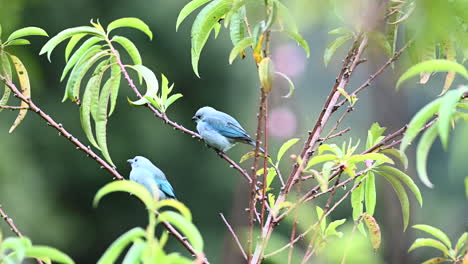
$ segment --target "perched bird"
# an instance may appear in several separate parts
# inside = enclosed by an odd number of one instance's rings
[[[149,160],[147,158],[140,156],[136,156],[135,158],[127,160],[131,165],[132,169],[130,173],[130,180],[142,185],[154,196],[153,190],[155,190],[157,185],[159,195],[159,200],[168,199],[176,199],[173,189],[171,185],[167,180],[165,174]]]
[[[239,142],[255,146],[255,143],[242,127],[236,119],[226,113],[218,111],[211,107],[207,106],[200,108],[192,118],[197,124],[197,131],[208,145],[220,151],[225,152]],[[259,149],[264,152],[262,148]]]

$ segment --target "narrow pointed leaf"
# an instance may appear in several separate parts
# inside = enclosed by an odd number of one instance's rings
[[[143,98],[140,99],[136,101],[128,101],[133,105],[142,105],[148,103],[148,99],[144,98],[146,96],[152,98],[153,98],[157,97],[157,93],[159,89],[159,83],[154,72],[145,66],[143,65],[136,65],[130,67],[135,70],[140,74],[142,75],[144,80],[146,84],[147,90]]]
[[[127,38],[120,36],[114,36],[112,39],[112,41],[114,41],[118,43],[125,49],[132,59],[132,60],[135,65],[139,65],[143,63],[142,62],[141,56],[137,48],[132,41],[131,41]]]
[[[437,126],[432,126],[425,132],[421,138],[417,148],[417,153],[416,155],[417,159],[416,164],[418,175],[421,181],[429,188],[433,188],[433,185],[429,179],[427,172],[427,158],[431,147],[433,143],[437,136]]]
[[[30,36],[34,35],[39,36],[44,36],[48,37],[48,34],[43,29],[36,27],[27,27],[17,30],[10,34],[10,35],[7,40],[8,41],[21,38],[26,36]]]
[[[451,248],[452,246],[451,242],[447,235],[439,229],[428,225],[420,224],[418,225],[414,225],[412,226],[413,228],[421,230],[433,236],[443,242],[447,247],[447,248]]]
[[[353,219],[356,220],[361,216],[363,212],[364,192],[364,184],[361,183],[351,194],[351,203],[353,211]],[[362,178],[362,176],[357,178],[356,177],[355,183],[359,182]]]
[[[277,164],[279,164],[284,154],[294,145],[299,141],[299,138],[295,138],[291,139],[282,144],[282,145],[279,150],[277,156]]]
[[[457,103],[461,100],[462,95],[468,90],[468,88],[463,89],[459,89],[453,90],[448,93],[442,97],[439,109],[439,119],[437,123],[438,130],[442,144],[446,151],[448,147],[448,141],[450,129],[450,124],[452,120],[452,116],[456,111],[456,107]]]
[[[165,104],[165,110],[167,110],[171,104],[172,104],[177,100],[182,97],[184,96],[180,93],[176,93],[178,94],[174,94],[170,96],[167,100]]]
[[[240,41],[244,39],[248,36],[248,32],[245,23],[244,19],[246,14],[245,7],[242,7],[235,11],[231,11],[229,12],[233,12],[230,21],[230,37],[233,44],[233,45],[237,45]]]
[[[438,249],[444,253],[444,254],[449,255],[449,251],[445,245],[439,241],[434,239],[424,238],[419,238],[415,240],[411,246],[408,251],[409,252],[417,248],[424,247],[430,247]]]
[[[372,245],[374,249],[375,250],[379,249],[381,242],[381,233],[380,228],[378,224],[374,218],[370,215],[366,213],[363,214],[363,219],[369,231],[369,235],[371,240]]]
[[[408,226],[410,213],[409,204],[409,200],[406,191],[404,187],[396,177],[388,173],[384,172],[380,172],[381,175],[385,177],[387,181],[391,184],[396,193],[401,205],[402,210],[403,222],[403,230],[406,230],[407,226]]]
[[[373,172],[369,171],[366,179],[364,183],[365,185],[365,203],[366,213],[370,215],[371,216],[373,216],[375,210],[376,202],[376,191],[375,180],[375,176]]]
[[[31,44],[29,40],[25,39],[17,39],[10,41],[8,44],[8,46],[14,46],[27,45]]]
[[[80,108],[80,117],[82,128],[90,143],[94,146],[99,149],[99,147],[95,139],[92,131],[91,122],[91,106],[93,103],[98,105],[98,101],[92,101],[94,96],[93,95],[99,92],[100,81],[103,75],[96,75],[91,77],[86,87],[83,95],[83,99]]]
[[[158,221],[166,221],[175,226],[188,240],[193,247],[197,252],[203,252],[204,243],[202,237],[197,229],[193,223],[185,218],[181,215],[172,211],[163,211],[158,217]]]
[[[191,53],[192,61],[192,66],[195,73],[200,78],[198,71],[198,63],[201,52],[208,38],[211,31],[222,16],[224,16],[229,10],[231,6],[231,0],[214,0],[203,8],[197,16],[193,24],[191,33],[192,45]]]
[[[147,209],[152,212],[155,210],[155,205],[156,203],[154,199],[151,194],[144,186],[129,180],[124,180],[118,181],[111,182],[102,187],[96,194],[93,201],[93,206],[96,207],[102,198],[108,194],[115,192],[126,192],[136,196],[139,200],[143,202]]]
[[[268,57],[265,58],[264,57],[260,63],[259,62],[258,69],[259,77],[261,85],[263,92],[268,93],[271,91],[273,84],[273,80],[274,66],[272,60]]]
[[[455,43],[451,41],[446,41],[444,46],[445,50],[446,58],[448,61],[452,61],[455,62],[456,60],[456,52]],[[453,82],[455,78],[455,72],[451,71],[447,72],[445,80],[443,89],[440,95],[444,94],[449,89]]]
[[[90,50],[95,49],[97,48],[95,47],[103,47],[99,45],[94,45],[97,43],[103,40],[97,37],[91,37],[82,44],[75,52],[67,63],[63,71],[60,81],[62,81],[66,76],[69,71],[70,70],[75,66],[78,61],[88,54],[89,54]]]
[[[192,215],[190,211],[187,206],[180,202],[176,200],[172,199],[165,199],[167,200],[162,200],[157,202],[156,208],[155,210],[159,211],[159,209],[166,206],[171,207],[178,210],[181,215],[191,222],[192,220]]]
[[[405,170],[408,168],[408,159],[405,153],[400,151],[401,150],[395,149],[387,149],[383,151],[380,152],[383,154],[389,154],[399,159],[399,160],[403,166]]]
[[[337,232],[336,229],[337,228],[342,225],[346,222],[346,219],[339,219],[341,220],[336,220],[330,223],[327,227],[325,231],[325,236],[328,236],[335,235],[339,237],[343,236],[342,235],[342,233],[340,232]],[[340,234],[341,233],[341,236]]]
[[[121,81],[121,71],[119,65],[116,64],[111,67],[111,78],[115,78],[111,85],[110,90],[111,88],[110,103],[109,115],[110,117],[113,113],[116,105],[119,92],[119,89]],[[112,62],[114,62],[116,58],[113,58]]]
[[[146,246],[146,243],[141,239],[137,239],[135,240],[134,240],[133,244],[126,254],[124,260],[123,258],[122,264],[129,264],[140,263],[140,260]]]
[[[9,79],[12,79],[12,73],[10,61],[8,57],[5,52],[0,52],[0,73],[4,76]],[[6,105],[10,97],[11,91],[9,87],[5,84],[4,85],[4,92],[2,97],[0,100],[0,105]],[[3,109],[0,108],[0,113]]]
[[[275,73],[283,78],[288,82],[289,86],[289,93],[282,97],[286,98],[290,98],[294,92],[295,88],[294,84],[290,78],[288,76],[281,72],[275,72]]]
[[[412,77],[424,72],[443,72],[452,71],[460,74],[468,80],[468,72],[463,65],[457,63],[452,61],[441,59],[433,60],[424,61],[413,66],[409,68],[406,72],[401,75],[397,82],[396,86],[398,89],[402,82],[407,80]]]
[[[62,31],[48,41],[42,48],[40,52],[40,55],[47,53],[47,56],[50,62],[50,56],[55,47],[65,40],[77,34],[81,34],[84,33],[99,36],[100,38],[104,38],[103,34],[100,31],[93,27],[87,26],[84,26],[80,27],[70,28]]]
[[[325,66],[327,66],[331,58],[338,48],[342,45],[347,41],[353,38],[353,35],[349,34],[336,38],[332,43],[329,44],[325,50],[324,55],[324,62]]]
[[[122,235],[110,245],[101,258],[98,260],[97,264],[102,264],[115,263],[120,255],[127,246],[134,241],[145,236],[146,232],[142,228],[138,227],[132,229],[128,231]]]
[[[31,91],[28,73],[22,62],[16,56],[12,55],[10,55],[10,57],[16,70],[19,81],[20,82],[21,92],[26,98],[30,98],[31,96]],[[26,109],[20,109],[17,117],[12,126],[9,130],[9,133],[12,133],[14,130],[24,119],[26,115],[28,110]],[[23,101],[22,100],[20,106],[23,107],[28,107],[27,103]]]
[[[178,28],[180,25],[188,15],[189,15],[196,9],[208,2],[213,0],[193,0],[186,4],[180,12],[177,19],[176,26],[176,30],[177,32]]]
[[[419,131],[426,123],[438,110],[441,102],[440,98],[433,101],[424,107],[414,116],[410,122],[401,142],[400,147],[400,152],[404,152],[410,143],[419,133]]]
[[[298,45],[299,45],[303,48],[306,53],[306,56],[309,57],[310,55],[310,49],[308,43],[298,32],[290,31],[286,31],[289,37],[296,41]]]
[[[423,262],[422,264],[437,264],[450,261],[450,260],[445,258],[439,257],[435,257],[437,258],[432,258]]]
[[[311,159],[310,159],[306,167],[306,169],[307,169],[315,165],[323,162],[337,160],[338,158],[336,155],[332,154],[324,154],[322,155],[315,156]]]
[[[108,34],[113,30],[117,28],[126,27],[134,28],[139,30],[146,34],[150,39],[150,41],[153,37],[153,34],[147,24],[146,24],[141,20],[137,18],[127,17],[128,18],[124,18],[118,19],[110,23],[107,28],[107,32]]]
[[[379,166],[378,170],[386,172],[396,177],[401,181],[407,185],[407,186],[413,193],[421,206],[423,205],[423,201],[421,193],[419,189],[415,183],[411,178],[411,177],[396,168],[388,166]]]
[[[69,256],[62,252],[54,248],[53,248],[46,246],[34,246],[27,249],[25,255],[30,258],[35,258],[42,259],[46,258],[58,263],[69,264],[73,264],[75,263]]]
[[[243,53],[245,49],[254,44],[254,42],[253,38],[249,37],[246,38],[238,42],[235,45],[231,51],[229,57],[229,64],[233,64],[232,63],[239,54]]]
[[[468,232],[464,232],[460,237],[457,242],[456,244],[455,251],[456,249],[459,253],[461,251],[464,246],[468,243]]]
[[[65,61],[68,62],[69,57],[77,43],[87,34],[84,33],[82,34],[78,34],[71,37],[66,47],[65,52]]]

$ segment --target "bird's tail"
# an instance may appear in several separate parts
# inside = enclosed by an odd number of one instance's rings
[[[251,141],[248,141],[248,145],[249,144],[253,146],[256,147],[256,145],[254,141],[253,140],[249,140]],[[265,153],[264,149],[263,148],[259,146],[259,150],[263,153]]]

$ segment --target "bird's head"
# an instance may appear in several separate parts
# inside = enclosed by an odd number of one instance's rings
[[[129,162],[131,164],[132,168],[143,167],[147,167],[154,166],[151,162],[151,161],[146,158],[142,156],[137,156],[132,159],[128,159],[127,162]]]
[[[203,120],[203,118],[211,113],[213,113],[217,111],[213,108],[208,106],[206,106],[197,110],[197,111],[193,117],[192,118],[193,121],[198,122],[198,121]]]

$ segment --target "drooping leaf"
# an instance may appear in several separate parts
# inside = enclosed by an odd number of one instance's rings
[[[288,76],[281,72],[275,72],[275,73],[283,78],[288,82],[289,86],[289,90],[288,94],[285,95],[284,98],[290,98],[294,92],[295,88],[294,84],[290,78]]]
[[[365,203],[366,213],[370,215],[371,216],[373,216],[375,210],[376,202],[376,194],[375,177],[374,172],[370,171],[366,174],[368,174],[367,178],[363,184],[365,184]]]
[[[213,0],[192,0],[187,4],[186,4],[180,12],[177,19],[176,26],[176,31],[178,31],[178,28],[180,25],[188,15],[189,15],[196,9],[208,2]]]
[[[414,225],[412,226],[413,228],[421,230],[433,236],[441,241],[449,248],[453,247],[452,246],[451,242],[447,235],[439,229],[428,225],[420,224],[418,225]]]
[[[185,218],[181,215],[172,211],[165,211],[160,213],[158,217],[158,221],[166,221],[173,225],[180,230],[182,234],[186,237],[190,243],[197,252],[203,252],[203,240],[198,230],[193,223]]]
[[[111,41],[114,41],[118,43],[125,49],[132,59],[134,64],[137,65],[138,65],[142,64],[142,60],[139,52],[137,48],[132,41],[131,41],[127,38],[120,36],[114,36]]]
[[[99,45],[94,45],[97,43],[103,40],[97,37],[91,37],[82,44],[74,53],[70,59],[67,63],[63,71],[60,81],[63,81],[70,69],[71,70],[78,62],[78,61],[89,54],[91,49],[97,49],[94,47],[103,47]],[[84,34],[80,34],[78,35],[82,35]],[[70,42],[72,41],[71,39]]]
[[[102,198],[106,195],[110,193],[117,192],[127,192],[135,196],[140,199],[149,211],[153,212],[156,208],[155,201],[150,192],[143,186],[139,184],[132,181],[126,180],[117,181],[111,182],[107,184],[101,188],[99,190],[96,194],[93,201],[93,206],[96,207]]]
[[[0,71],[1,75],[2,75],[8,79],[12,80],[12,74],[11,65],[8,57],[5,52],[0,52]],[[4,85],[4,92],[2,97],[0,100],[0,106],[6,105],[10,97],[11,91],[9,87],[5,84]],[[0,108],[0,112],[4,109]]]
[[[353,219],[356,220],[362,215],[363,211],[363,204],[365,196],[364,189],[364,185],[362,182],[351,194],[351,203],[353,210]],[[360,176],[355,179],[355,183],[356,183],[362,180],[363,176]]]
[[[247,29],[245,25],[244,18],[246,14],[245,6],[240,8],[237,8],[239,9],[235,11],[231,11],[229,12],[233,12],[230,21],[230,36],[232,43],[236,46],[240,41],[245,39],[248,35]],[[255,42],[255,38],[251,39]]]
[[[278,152],[277,157],[277,167],[280,162],[282,158],[286,151],[287,151],[294,145],[299,141],[299,138],[293,138],[283,143]]]
[[[37,36],[44,36],[48,37],[48,34],[43,29],[36,27],[27,27],[17,30],[10,34],[11,35],[7,38],[7,42],[12,41],[10,40],[18,39],[23,37],[36,35]]]
[[[452,61],[441,59],[432,60],[424,61],[413,66],[409,68],[406,72],[402,74],[398,80],[396,85],[397,89],[398,89],[402,82],[403,82],[414,76],[424,72],[441,72],[452,71],[460,74],[468,80],[468,72],[463,65],[457,63]]]
[[[286,31],[289,37],[296,41],[298,45],[299,45],[303,48],[306,53],[306,56],[309,57],[310,55],[310,50],[309,46],[307,42],[298,32],[290,31]]]
[[[465,245],[468,245],[468,232],[464,232],[460,237],[457,242],[456,245],[455,249],[457,252],[461,252],[461,251]]]
[[[229,57],[229,64],[233,64],[232,63],[239,54],[243,53],[246,48],[253,45],[254,43],[254,42],[253,38],[249,37],[246,38],[238,42],[237,42],[231,51]]]
[[[452,120],[453,113],[455,113],[457,104],[460,100],[462,96],[468,89],[466,87],[463,89],[458,89],[450,91],[446,95],[442,97],[439,109],[439,119],[437,123],[438,130],[442,144],[446,151],[448,147],[448,140],[450,128],[450,124]]]
[[[438,249],[444,253],[444,254],[449,255],[449,251],[446,246],[439,241],[434,239],[424,238],[419,238],[415,240],[411,246],[408,251],[409,252],[417,248],[424,247],[430,247]]]
[[[402,210],[403,222],[403,230],[406,230],[407,227],[409,222],[410,209],[409,208],[409,201],[405,188],[395,176],[385,172],[380,172],[381,175],[385,177],[387,181],[391,184],[396,193],[401,205]]]
[[[25,39],[17,39],[10,41],[8,44],[8,46],[13,46],[17,45],[18,46],[23,45],[27,45],[31,44],[29,40]]]
[[[108,25],[107,30],[107,34],[108,34],[113,30],[118,28],[127,27],[138,29],[144,33],[152,40],[153,36],[153,34],[148,25],[141,20],[137,18],[129,17],[125,18],[123,18],[115,20]]]
[[[102,77],[101,75],[95,75],[89,79],[87,86],[83,95],[83,99],[80,108],[80,117],[82,128],[90,143],[94,146],[99,149],[99,147],[95,139],[92,131],[90,115],[91,113],[91,107],[92,103],[98,104],[92,101],[94,93],[99,93],[99,89],[100,81]]]
[[[353,35],[351,34],[346,34],[348,35],[344,35],[337,38],[331,43],[329,44],[325,50],[324,55],[324,62],[325,66],[327,66],[331,58],[337,49],[343,44],[347,41],[353,38]]]
[[[156,98],[157,97],[157,93],[159,89],[159,83],[154,72],[145,66],[143,65],[136,65],[130,67],[135,70],[140,74],[142,75],[145,81],[147,89],[145,96],[152,98]],[[148,103],[147,99],[143,97],[143,98],[140,99],[136,101],[128,101],[133,105],[142,105]]]
[[[37,258],[41,259],[46,258],[58,263],[69,264],[73,264],[75,263],[69,256],[62,252],[54,248],[53,248],[46,246],[34,246],[27,249],[25,255],[30,258]]]
[[[15,56],[10,54],[10,57],[16,70],[19,81],[20,82],[21,92],[26,98],[30,98],[31,96],[31,91],[28,73],[21,60]],[[19,111],[18,115],[8,133],[12,133],[14,130],[24,119],[27,113],[27,107],[29,106],[27,102],[21,101],[21,102],[20,106],[26,108],[19,110]]]
[[[172,104],[177,100],[182,97],[183,97],[183,95],[179,93],[175,94],[174,94],[169,97],[166,102],[165,106],[165,110],[167,110],[171,104]]]
[[[405,170],[407,169],[408,165],[408,159],[405,153],[400,151],[401,150],[395,149],[387,149],[380,152],[383,154],[389,154],[399,159]]]
[[[425,132],[421,138],[417,148],[417,156],[416,154],[417,160],[416,165],[418,174],[420,179],[424,184],[430,188],[434,187],[433,186],[427,174],[427,169],[426,167],[428,154],[431,147],[433,143],[437,136],[437,126],[432,126]]]
[[[355,163],[362,162],[366,160],[373,160],[378,161],[384,163],[394,164],[393,160],[389,158],[385,155],[380,153],[367,153],[365,154],[353,155],[348,161],[348,163]]]
[[[327,227],[325,231],[325,236],[330,236],[335,235],[339,237],[340,238],[344,235],[342,234],[344,233],[336,231],[336,227],[337,228],[342,225],[346,222],[346,219],[339,219],[341,220],[336,220],[330,223]]]
[[[109,247],[97,262],[98,264],[102,264],[115,263],[120,255],[127,246],[134,241],[144,237],[146,233],[142,228],[137,227],[128,231],[122,235],[109,246]],[[113,182],[116,183],[118,182]]]
[[[65,62],[68,62],[68,59],[73,50],[76,45],[86,34],[84,33],[82,34],[78,34],[71,37],[66,47],[65,52]]]
[[[378,170],[386,172],[396,177],[402,182],[406,184],[407,186],[413,193],[421,206],[423,205],[423,201],[421,193],[419,189],[410,176],[409,176],[403,172],[396,168],[388,166],[379,166]]]
[[[115,64],[111,67],[111,77],[113,80],[112,84],[111,82],[110,93],[111,91],[110,103],[109,116],[111,116],[114,112],[117,101],[121,79],[121,70],[119,65]],[[115,62],[116,61],[114,57],[111,59],[111,63]]]
[[[198,63],[201,52],[208,38],[211,31],[222,16],[223,16],[229,11],[231,4],[231,0],[214,0],[203,8],[197,16],[193,24],[191,33],[192,45],[191,52],[192,62],[192,66],[195,73],[200,78],[198,71]]]
[[[381,233],[380,228],[376,220],[370,215],[366,213],[363,214],[363,219],[369,231],[371,242],[374,249],[375,250],[379,249],[381,242]]]
[[[87,34],[95,35],[101,38],[104,38],[103,34],[100,31],[93,27],[87,26],[82,26],[80,27],[70,28],[62,31],[48,41],[42,48],[40,52],[40,55],[47,53],[47,56],[50,62],[50,56],[55,47],[61,43],[63,41],[75,35],[84,33]]]
[[[191,222],[192,220],[192,215],[190,211],[187,206],[183,204],[183,203],[173,199],[166,199],[158,202],[155,210],[159,211],[159,209],[165,206],[171,207],[178,210],[181,215]]]
[[[438,110],[441,102],[440,98],[430,103],[424,107],[414,116],[410,122],[401,142],[400,147],[400,152],[404,152],[412,140],[418,135],[419,131],[426,123]]]
[[[122,262],[122,264],[129,264],[140,263],[140,259],[146,246],[146,243],[141,239],[135,239],[132,246],[131,246]]]
[[[324,212],[322,208],[318,206],[316,206],[317,220],[321,220],[320,225],[320,230],[321,228],[322,232],[325,232],[327,224],[326,217],[323,217]]]
[[[260,82],[263,92],[268,94],[271,90],[273,85],[273,81],[274,67],[272,60],[268,57],[262,59],[258,66],[258,70]]]

